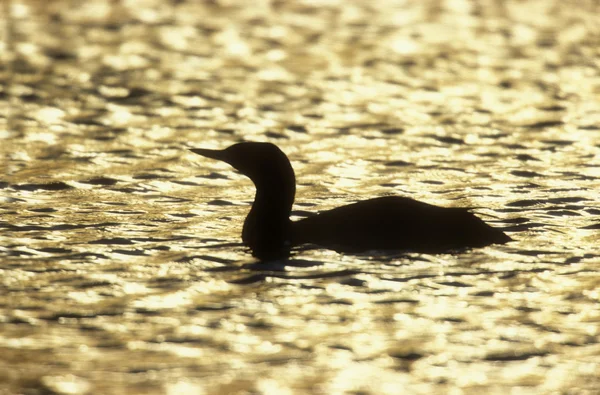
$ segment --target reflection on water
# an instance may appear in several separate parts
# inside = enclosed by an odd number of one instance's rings
[[[551,1],[415,2],[264,2],[251,6],[243,1],[47,2],[11,0],[1,12],[3,65],[0,69],[1,200],[0,387],[6,393],[390,393],[594,393],[600,385],[599,253],[600,104],[598,4]],[[248,180],[223,165],[187,153],[190,146],[222,148],[242,139],[276,142],[291,158],[299,181],[295,214],[300,216],[368,197],[397,194],[440,205],[470,207],[487,222],[506,229],[516,242],[452,255],[398,254],[344,255],[321,249],[303,249],[288,263],[255,263],[240,242],[239,232],[255,190]]]

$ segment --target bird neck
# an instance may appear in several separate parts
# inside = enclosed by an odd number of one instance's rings
[[[257,190],[252,207],[244,223],[242,239],[253,251],[254,255],[262,258],[271,256],[275,257],[287,255],[289,252],[291,236],[291,226],[290,215],[295,193],[295,182],[282,184],[269,183],[266,185],[255,183]]]
[[[295,195],[295,183],[289,184],[276,184],[270,183],[267,185],[256,184],[256,192],[254,201],[249,215],[247,220],[258,221],[281,222],[288,222],[292,207]]]
[[[295,188],[291,189],[273,190],[267,190],[258,188],[255,196],[255,200],[253,204],[253,208],[256,207],[256,209],[261,211],[263,210],[279,214],[288,218],[290,214],[294,200],[295,192]]]
[[[295,196],[295,176],[290,164],[287,166],[278,166],[272,171],[263,175],[258,179],[252,179],[256,189],[255,199],[251,211],[255,211],[262,216],[271,216],[289,219],[291,210]]]

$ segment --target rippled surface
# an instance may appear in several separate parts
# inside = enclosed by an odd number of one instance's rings
[[[245,1],[167,2],[151,1],[11,2],[2,9],[1,125],[0,309],[0,393],[190,393],[329,394],[466,393],[597,393],[600,383],[599,235],[600,227],[600,19],[596,2],[528,1],[391,1],[261,2],[249,7]],[[299,183],[295,208],[297,216],[369,197],[397,194],[445,206],[468,206],[492,225],[506,229],[516,242],[450,255],[394,254],[344,255],[321,249],[302,249],[289,263],[256,263],[239,243],[242,222],[254,195],[252,184],[227,166],[188,153],[187,147],[223,148],[242,139],[275,142],[291,157]]]

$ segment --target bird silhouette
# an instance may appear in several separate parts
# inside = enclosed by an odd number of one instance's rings
[[[460,249],[506,243],[512,239],[501,231],[488,225],[465,208],[441,207],[414,200],[406,197],[392,196],[380,197],[361,201],[318,213],[303,219],[292,221],[290,215],[295,196],[295,175],[288,157],[275,144],[259,142],[242,142],[222,150],[202,149],[190,149],[196,154],[225,162],[252,180],[256,188],[256,195],[250,211],[245,220],[242,233],[242,242],[252,250],[252,255],[261,260],[283,259],[288,257],[292,247],[309,243],[340,252],[357,253],[373,250],[402,250],[426,253],[441,253]]]

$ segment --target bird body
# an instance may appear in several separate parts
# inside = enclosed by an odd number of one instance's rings
[[[310,243],[341,252],[357,253],[372,250],[404,250],[428,253],[439,253],[462,248],[481,247],[491,244],[502,244],[512,240],[500,230],[490,226],[464,208],[445,208],[417,201],[406,197],[390,196],[368,199],[322,212],[297,221],[291,221],[290,216],[295,194],[295,175],[287,156],[276,146],[269,143],[246,142],[233,145],[223,150],[191,149],[196,154],[226,162],[251,179],[257,190],[252,207],[244,223],[241,240],[251,249],[253,255],[262,260],[287,258],[293,246]]]
[[[361,201],[323,212],[317,215],[294,222],[292,244],[297,245],[307,243],[327,246],[339,252],[360,252],[368,250],[406,250],[430,253],[438,253],[468,247],[481,247],[495,243],[503,243],[510,240],[503,232],[490,226],[464,208],[444,208],[417,201],[409,198],[396,196],[385,196]]]

